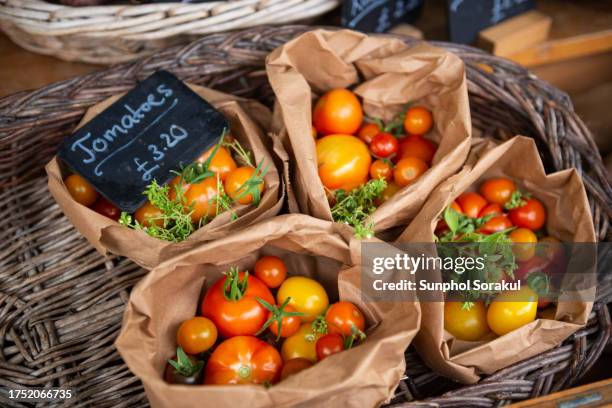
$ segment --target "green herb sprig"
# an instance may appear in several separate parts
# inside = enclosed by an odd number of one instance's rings
[[[346,223],[354,228],[356,237],[361,239],[366,238],[371,238],[374,234],[372,223],[365,224],[366,219],[376,210],[375,200],[380,197],[387,186],[387,182],[383,179],[373,179],[348,193],[344,190],[336,190],[335,193],[336,204],[331,209],[333,219],[337,222]]]

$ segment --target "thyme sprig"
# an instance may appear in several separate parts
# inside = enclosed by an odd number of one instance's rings
[[[384,179],[373,179],[364,184],[347,193],[345,190],[336,190],[334,193],[336,201],[335,205],[331,209],[333,219],[337,222],[345,223],[351,226],[355,229],[355,236],[361,239],[373,237],[374,233],[372,223],[366,223],[366,219],[376,210],[375,200],[381,196],[381,195],[388,185]]]

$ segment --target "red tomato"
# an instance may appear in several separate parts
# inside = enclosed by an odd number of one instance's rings
[[[480,193],[488,202],[498,204],[502,207],[511,198],[513,193],[516,191],[516,187],[513,181],[507,178],[501,177],[487,180],[480,186]]]
[[[328,333],[339,334],[346,336],[350,336],[353,332],[353,327],[363,332],[365,329],[365,320],[364,316],[357,306],[350,302],[344,301],[339,301],[339,302],[332,304],[328,309],[325,315],[325,319],[328,325]]]
[[[546,221],[546,211],[541,202],[534,198],[528,198],[525,205],[511,210],[509,212],[509,216],[513,224],[518,227],[528,228],[533,231],[541,229],[544,225]]]
[[[463,214],[463,211],[461,207],[457,202],[456,200],[451,203],[450,207],[460,214]]]
[[[212,385],[237,384],[255,384],[274,383],[279,380],[282,367],[282,360],[278,351],[271,345],[253,336],[237,336],[226,340],[217,346],[211,355],[206,365],[205,376],[205,384]]]
[[[486,205],[481,211],[480,210],[479,217],[483,217],[489,215],[502,215],[503,211],[502,207],[498,204],[494,203]]]
[[[413,157],[408,157],[400,160],[396,165],[394,171],[394,181],[401,187],[409,185],[413,183],[424,173],[428,170],[429,166],[421,159]]]
[[[103,197],[101,195],[91,208],[95,211],[115,221],[119,220],[121,212],[120,209],[115,206]]]
[[[358,131],[357,136],[366,143],[369,144],[371,143],[373,138],[381,131],[380,127],[375,123],[364,123]]]
[[[472,218],[477,218],[482,210],[487,205],[487,201],[483,197],[477,193],[471,192],[463,192],[456,200],[465,215]]]
[[[268,311],[256,298],[260,298],[271,304],[275,303],[274,298],[269,289],[256,277],[248,275],[245,291],[237,293],[225,292],[226,280],[230,280],[226,283],[229,289],[232,285],[228,284],[234,279],[239,279],[238,287],[241,286],[246,275],[243,271],[238,273],[236,269],[232,269],[227,276],[216,281],[206,293],[201,306],[202,315],[211,319],[215,324],[220,334],[224,337],[243,335],[256,335],[268,318]]]
[[[349,135],[329,135],[317,140],[316,146],[318,167],[319,176],[324,186],[331,190],[342,189],[348,192],[361,185],[367,182],[371,161],[371,156],[366,144],[359,138]]]
[[[68,191],[75,201],[83,205],[88,206],[92,205],[98,197],[98,193],[90,183],[81,176],[77,174],[72,174],[63,181],[68,190]]]
[[[478,231],[484,234],[491,234],[505,230],[513,226],[511,222],[506,215],[497,215],[488,220]]]
[[[270,288],[278,288],[286,278],[287,271],[284,262],[279,258],[275,256],[262,256],[256,263],[254,268],[255,276]]]
[[[410,135],[401,139],[399,145],[399,151],[398,156],[399,158],[416,157],[430,165],[437,150],[437,145],[421,136],[414,135]]]
[[[344,341],[342,336],[338,334],[331,334],[331,333],[321,337],[317,340],[316,347],[317,360],[320,361],[331,355],[338,353],[344,350]]]
[[[416,135],[422,135],[426,133],[431,129],[433,122],[432,116],[430,111],[423,107],[415,107],[409,109],[406,113],[404,121],[404,128],[407,134]]]
[[[377,179],[381,178],[390,181],[393,175],[393,169],[391,163],[385,160],[378,159],[373,162],[370,168],[370,177],[373,179]]]
[[[359,128],[363,119],[363,113],[361,105],[356,95],[348,89],[334,89],[321,96],[315,105],[313,112],[313,123],[318,133],[328,135],[337,133],[344,134],[354,134]]]
[[[375,135],[370,144],[370,150],[375,157],[382,158],[386,158],[391,156],[397,152],[399,148],[399,142],[393,135],[389,133],[382,132]]]

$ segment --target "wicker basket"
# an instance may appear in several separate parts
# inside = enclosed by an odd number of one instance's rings
[[[340,0],[217,0],[201,3],[161,3],[137,5],[111,5],[80,7],[73,7],[49,3],[41,0],[0,0],[0,28],[16,43],[24,48],[37,53],[52,55],[61,59],[99,64],[115,64],[131,60],[170,46],[187,43],[206,34],[240,29],[265,24],[282,24],[306,20],[331,10],[340,4]]]
[[[157,69],[166,69],[191,82],[271,102],[272,95],[263,70],[264,57],[269,51],[309,27],[264,28],[260,27],[236,33],[209,35],[187,46],[169,49],[146,58],[49,86],[33,92],[23,92],[0,100],[0,220],[2,235],[0,252],[0,386],[68,386],[76,388],[79,397],[68,404],[56,403],[48,406],[110,407],[131,407],[148,406],[141,384],[125,367],[113,346],[129,290],[146,272],[125,259],[101,257],[70,224],[47,192],[43,166],[55,152],[58,142],[74,128],[87,108],[111,95],[125,91]],[[502,139],[519,132],[536,138],[549,171],[575,166],[584,176],[599,239],[609,241],[612,204],[612,190],[605,176],[603,165],[589,132],[573,111],[568,97],[515,64],[483,53],[475,49],[447,44],[439,44],[460,55],[466,63],[474,126],[486,135]],[[512,401],[539,396],[570,386],[593,365],[610,339],[611,326],[608,304],[612,299],[609,283],[600,285],[599,298],[588,325],[555,349],[486,377],[476,385],[461,387],[439,377],[420,362],[410,349],[407,354],[408,372],[393,403],[399,406],[500,406]],[[0,393],[0,406],[26,406],[4,400]],[[409,403],[405,399],[422,400]]]

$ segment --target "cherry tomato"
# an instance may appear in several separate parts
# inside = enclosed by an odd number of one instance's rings
[[[371,143],[373,138],[381,131],[380,127],[375,123],[368,123],[363,124],[359,130],[357,136],[366,143],[369,144]]]
[[[284,262],[279,257],[273,256],[263,256],[255,263],[254,270],[255,276],[270,288],[276,288],[280,286],[285,279],[287,271]]]
[[[217,340],[217,330],[215,325],[210,319],[203,317],[194,317],[181,323],[177,332],[176,339],[177,344],[188,354],[199,354],[211,348]]]
[[[213,217],[217,215],[217,206],[215,199],[218,195],[218,182],[216,177],[209,177],[200,182],[191,184],[185,193],[185,201],[187,206],[192,210],[191,217],[193,223],[198,224],[202,218]]]
[[[402,158],[396,165],[393,174],[394,180],[398,186],[403,187],[414,183],[421,175],[427,171],[429,167],[423,160],[414,157]]]
[[[182,181],[181,176],[177,176],[171,180],[168,184],[169,188],[169,192],[168,195],[171,200],[175,200],[177,197],[177,192],[180,191],[184,195],[190,187],[190,184],[186,183]]]
[[[363,332],[365,329],[365,320],[364,316],[357,306],[350,302],[344,301],[340,301],[331,305],[324,316],[328,326],[328,333],[339,334],[349,337],[353,332],[353,327]]]
[[[283,304],[287,298],[291,298],[288,304],[294,307],[296,311],[304,314],[300,319],[305,322],[311,322],[319,315],[323,313],[327,308],[329,304],[329,300],[326,291],[320,283],[312,279],[302,276],[294,276],[285,280],[280,287],[277,294],[277,298],[278,304]]]
[[[101,195],[91,208],[98,213],[107,217],[115,221],[119,220],[121,212],[120,209],[115,206],[103,197]]]
[[[385,189],[381,194],[379,198],[375,200],[375,205],[379,206],[388,200],[402,188],[394,182],[392,181],[391,181],[387,183],[387,187]]]
[[[484,234],[491,234],[502,231],[507,229],[512,228],[512,223],[505,214],[503,215],[498,215],[493,217],[486,222],[478,231]]]
[[[237,166],[230,152],[227,148],[220,146],[211,160],[208,169],[213,172],[219,175],[220,179],[224,181],[229,173],[237,168]],[[196,160],[200,163],[205,163],[212,153],[216,146],[212,146]]]
[[[330,333],[319,338],[316,344],[316,348],[317,360],[320,361],[331,355],[338,353],[344,350],[344,342],[343,337],[339,334],[332,334]]]
[[[489,215],[502,215],[503,211],[502,207],[498,204],[494,203],[486,205],[481,211],[480,210],[479,217],[483,217]]]
[[[453,301],[449,301],[444,303],[444,328],[457,339],[467,341],[476,341],[480,339],[489,332],[489,328],[487,324],[487,317],[485,307],[482,302],[476,302],[469,308],[464,307],[464,302]]]
[[[387,161],[378,159],[373,162],[370,167],[370,171],[369,171],[371,179],[377,179],[381,178],[390,181],[393,175],[393,169],[391,163]]]
[[[530,229],[524,228],[519,228],[512,231],[509,235],[509,239],[514,243],[519,245],[513,245],[512,250],[517,260],[522,261],[526,261],[530,259],[535,255],[536,249],[537,237]]]
[[[426,133],[431,129],[433,121],[432,116],[430,111],[423,107],[414,107],[407,110],[404,121],[404,128],[407,134],[416,135],[422,135]]]
[[[250,166],[242,166],[244,167],[239,167],[228,174],[224,184],[225,190],[228,196],[233,200],[244,205],[252,203],[254,198],[252,193],[246,193],[251,188],[259,190],[259,196],[261,197],[265,189],[265,182],[260,176],[254,177],[256,169]],[[254,182],[257,178],[259,182],[256,186],[250,187],[246,184],[247,181]]]
[[[201,384],[203,375],[203,371],[199,361],[196,357],[188,355],[183,353],[182,358],[178,359],[176,355],[171,359],[179,366],[179,370],[169,363],[166,364],[166,368],[164,374],[164,379],[167,383],[172,384],[195,385]]]
[[[371,156],[365,143],[356,137],[348,135],[329,135],[317,140],[316,146],[317,154],[318,170],[319,176],[324,186],[331,190],[342,189],[348,192],[365,183],[368,177],[371,160]]]
[[[315,363],[317,362],[316,344],[319,338],[324,334],[313,331],[311,323],[303,323],[295,334],[285,339],[281,347],[281,354],[284,361],[288,361],[297,358],[303,358]]]
[[[450,206],[451,208],[460,214],[463,214],[463,211],[461,207],[457,202],[456,200],[452,202]]]
[[[535,320],[537,311],[538,297],[536,293],[526,286],[522,286],[520,290],[508,291],[497,296],[489,306],[487,313],[487,321],[489,326],[493,332],[500,336],[519,328]]]
[[[280,333],[279,335],[278,322],[274,320],[269,327],[271,333],[278,337],[286,338],[296,333],[300,327],[302,323],[300,316],[286,316],[282,317]],[[296,312],[296,309],[292,305],[288,305],[283,308],[283,312]],[[269,318],[273,315],[270,311]]]
[[[310,360],[302,358],[294,358],[284,362],[282,371],[281,372],[281,381],[297,373],[313,366],[314,364]]]
[[[242,285],[246,275],[243,271],[239,273],[234,269],[225,277],[218,280],[208,289],[201,305],[201,314],[214,322],[220,334],[224,337],[243,335],[255,335],[262,327],[268,316],[268,311],[256,298],[260,298],[270,304],[274,304],[274,298],[268,288],[256,277],[248,275],[245,292],[238,290],[238,294],[229,292],[232,280],[238,280],[238,288]],[[228,292],[224,291],[227,279]]]
[[[463,192],[456,200],[465,215],[472,218],[477,218],[482,210],[487,205],[487,201],[483,197],[477,193],[471,192]]]
[[[212,385],[235,384],[255,384],[274,383],[280,379],[282,364],[281,356],[275,348],[267,343],[253,336],[237,336],[228,339],[218,345],[211,355],[206,365],[205,384]]]
[[[363,119],[363,113],[361,105],[356,95],[348,89],[334,89],[321,96],[316,103],[313,112],[313,122],[317,132],[324,135],[328,135],[337,133],[346,134],[354,134],[359,128]]]
[[[77,174],[70,174],[64,181],[68,191],[74,200],[83,205],[88,206],[92,205],[98,198],[98,194],[91,184],[81,176]]]
[[[382,132],[375,135],[370,144],[370,150],[375,157],[382,158],[386,158],[391,156],[397,152],[399,148],[399,142],[391,133]]]
[[[480,188],[480,193],[488,202],[497,204],[503,206],[512,196],[516,189],[515,183],[511,180],[507,178],[500,177],[500,178],[489,179],[482,184]]]
[[[134,216],[139,224],[146,227],[154,225],[161,227],[163,226],[164,222],[162,218],[164,214],[162,210],[154,206],[148,201],[135,211]]]
[[[414,157],[418,158],[429,164],[430,166],[437,149],[437,145],[421,136],[415,135],[407,135],[409,136],[402,138],[399,144],[399,151],[398,156],[399,158]]]
[[[532,231],[536,231],[542,228],[546,221],[546,211],[541,202],[534,198],[528,198],[523,206],[513,209],[509,211],[509,216],[513,224],[518,227],[530,228]]]

